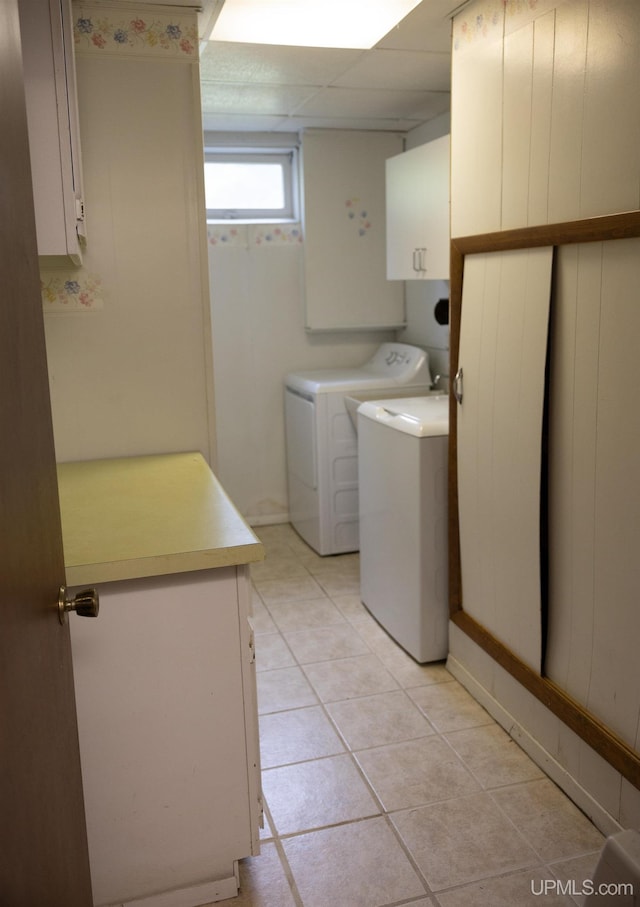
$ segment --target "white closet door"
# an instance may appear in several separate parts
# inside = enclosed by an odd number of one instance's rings
[[[638,368],[640,239],[627,239],[561,249],[558,258],[551,393],[553,401],[550,426],[550,546],[549,639],[544,673],[636,750],[640,744],[640,678],[637,666],[640,619],[637,590],[640,585],[640,484],[637,478],[640,459],[640,372]]]
[[[544,390],[553,249],[543,248],[471,255],[465,259],[459,365],[463,371],[463,399],[459,405],[457,429],[459,514],[463,609],[537,672],[541,664],[540,505]]]

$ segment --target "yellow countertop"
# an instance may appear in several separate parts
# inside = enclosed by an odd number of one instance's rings
[[[238,513],[200,453],[185,453],[64,463],[57,465],[67,585],[73,586],[246,564],[262,560],[264,556],[263,546]]]

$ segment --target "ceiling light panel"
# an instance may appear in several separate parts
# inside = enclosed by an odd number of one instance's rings
[[[211,36],[211,40],[249,43],[340,48],[366,49],[372,47],[417,6],[419,0],[225,0]]]

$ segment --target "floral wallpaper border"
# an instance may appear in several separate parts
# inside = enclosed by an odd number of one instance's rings
[[[75,53],[127,54],[131,55],[158,56],[198,60],[198,31],[195,13],[190,15],[188,11],[181,11],[180,16],[153,12],[148,15],[128,15],[120,10],[106,10],[102,7],[93,7],[83,4],[73,4]]]
[[[531,19],[556,2],[550,3],[546,0],[485,0],[474,5],[468,12],[464,12],[454,19],[453,34],[453,51],[459,51],[481,39],[502,37],[505,26],[505,17],[512,20],[519,17],[524,21]]]
[[[472,44],[481,38],[494,37],[501,37],[503,33],[503,5],[494,3],[493,8],[475,16],[454,21],[453,36],[453,48],[454,52],[462,49],[466,45]]]
[[[230,248],[234,247],[247,249],[251,246],[289,246],[302,244],[303,240],[302,226],[298,223],[271,225],[263,224],[239,224],[233,225],[211,224],[207,225],[207,233],[208,245],[213,248]]]
[[[62,312],[95,310],[103,308],[102,287],[101,279],[96,275],[81,269],[71,274],[67,272],[41,271],[41,290],[44,312]]]

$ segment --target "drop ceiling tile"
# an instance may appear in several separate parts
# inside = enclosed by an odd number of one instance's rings
[[[445,95],[444,101],[448,110],[449,98],[448,93],[411,91],[407,92],[337,88],[331,87],[320,91],[298,108],[296,113],[305,116],[325,116],[379,118],[403,118],[416,119],[420,117],[422,112],[433,105],[440,94]]]
[[[450,111],[451,103],[451,99],[450,92],[429,92],[425,94],[421,105],[412,115],[422,122],[426,122],[442,114]]]
[[[451,59],[450,54],[382,49],[375,49],[368,52],[340,77],[333,82],[334,86],[352,88],[413,90],[449,91],[450,86],[450,73]]]
[[[460,4],[460,0],[424,0],[379,42],[377,48],[383,48],[409,50],[418,50],[436,52],[451,52],[451,21],[448,14]]]
[[[247,115],[230,113],[226,114],[211,114],[203,113],[203,130],[208,133],[223,132],[254,132],[297,131],[297,127],[293,126],[289,119],[278,116]],[[288,130],[284,125],[288,123]]]
[[[243,82],[323,86],[329,84],[360,59],[363,54],[363,50],[352,50],[294,47],[217,42],[209,42],[200,59],[201,78],[206,81]]]
[[[288,120],[288,128],[298,131],[315,128],[326,129],[385,131],[404,133],[422,124],[422,119],[397,118],[355,117],[350,116],[342,118],[336,117],[308,117],[297,115]]]
[[[270,116],[285,116],[291,113],[306,101],[311,99],[317,91],[306,87],[262,85],[254,84],[230,84],[201,82],[202,111],[206,114],[217,114],[224,113],[265,115]]]
[[[305,128],[377,129],[407,131],[450,109],[450,20],[446,17],[459,0],[425,0],[394,29],[371,51],[210,42],[201,53],[201,79],[205,128],[214,131],[295,131]]]

